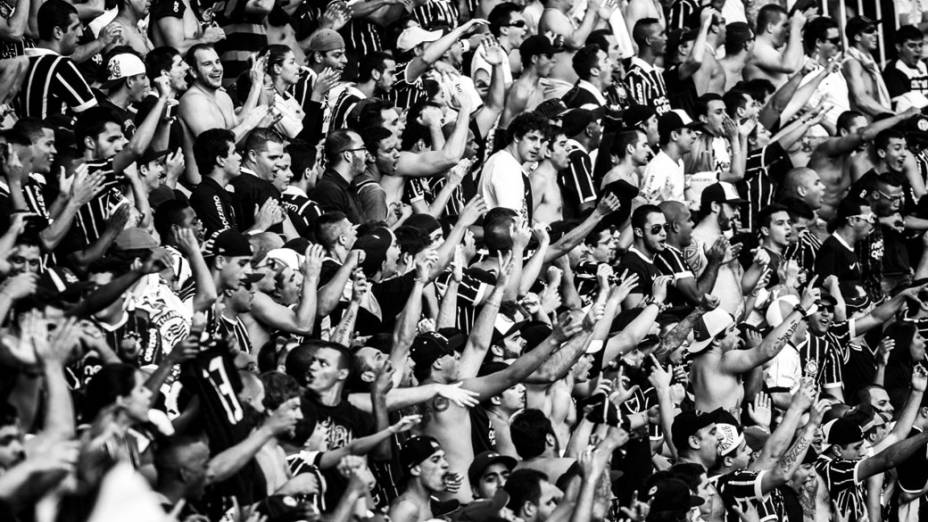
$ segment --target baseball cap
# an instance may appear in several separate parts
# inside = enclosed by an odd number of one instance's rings
[[[454,352],[449,343],[447,338],[436,332],[426,332],[416,336],[410,349],[410,356],[415,364],[414,372],[416,379],[421,380],[427,375],[432,364],[437,360],[446,355],[453,355]]]
[[[871,27],[876,28],[881,21],[882,20],[873,20],[865,16],[858,16],[848,20],[845,29],[845,34],[849,41],[852,41],[855,36],[860,33]]]
[[[440,30],[428,31],[418,26],[414,26],[406,29],[398,36],[396,44],[397,49],[403,52],[407,52],[411,50],[422,43],[433,42],[442,37],[442,33]]]
[[[482,522],[499,517],[500,511],[508,504],[510,497],[504,488],[498,488],[492,499],[479,499],[465,505],[456,513],[450,518],[454,522]]]
[[[745,440],[743,433],[736,419],[728,412],[723,410],[717,413],[716,426],[717,433],[719,437],[719,452],[721,456],[725,456],[735,451]]]
[[[563,114],[569,110],[565,103],[560,98],[553,98],[544,101],[537,106],[534,112],[549,120],[553,120],[561,118]]]
[[[648,494],[652,508],[651,511],[669,512],[686,511],[693,507],[702,505],[705,501],[701,498],[691,494],[691,491],[685,482],[676,478],[667,478],[658,481],[649,489]]]
[[[824,426],[823,429],[826,433],[826,439],[829,444],[846,445],[862,441],[864,438],[864,433],[860,426],[854,419],[842,417],[834,420]]]
[[[532,35],[524,40],[519,47],[520,54],[524,60],[531,56],[546,55],[550,56],[556,53],[556,49],[550,40],[545,35]]]
[[[145,64],[140,57],[133,53],[126,52],[116,54],[110,57],[106,64],[107,76],[103,86],[107,88],[122,79],[141,74],[146,74]]]
[[[365,252],[365,258],[361,265],[362,269],[367,276],[370,277],[377,273],[381,268],[383,263],[386,259],[386,255],[387,251],[393,242],[393,235],[387,228],[377,228],[358,238],[351,249],[358,250]]]
[[[170,152],[169,150],[156,150],[149,147],[139,158],[137,162],[138,165],[141,165],[149,163],[153,161],[160,160],[166,157]]]
[[[407,470],[419,464],[441,449],[441,446],[435,438],[424,435],[409,438],[403,445],[400,451],[399,459],[402,466]]]
[[[576,108],[568,110],[561,116],[562,122],[562,127],[566,136],[571,137],[576,136],[584,131],[589,124],[602,118],[604,112],[600,109],[592,110]]]
[[[733,184],[726,182],[717,182],[705,188],[701,194],[700,204],[703,211],[707,210],[712,202],[722,203],[727,203],[735,205],[747,202],[741,197]]]
[[[331,29],[326,28],[322,28],[311,34],[309,38],[308,49],[312,52],[325,52],[345,48],[345,43],[343,37],[337,32]]]
[[[159,242],[155,240],[149,232],[141,228],[135,227],[131,227],[122,230],[117,236],[115,243],[116,250],[133,250],[152,249],[160,246]]]
[[[866,206],[869,207],[868,203],[856,197],[850,197],[842,200],[839,204],[837,211],[837,218],[840,220],[853,216],[857,216],[862,214],[862,208]]]
[[[693,328],[694,340],[688,347],[688,353],[698,353],[704,349],[720,334],[735,323],[733,317],[726,311],[720,308],[716,308],[700,316],[694,324]]]
[[[658,119],[658,129],[660,136],[667,136],[672,132],[683,128],[702,129],[702,123],[693,121],[685,111],[680,109],[673,109],[662,114]]]
[[[268,251],[264,258],[257,264],[257,267],[267,266],[272,261],[278,265],[298,270],[301,266],[304,258],[294,250],[287,248],[279,248]]]
[[[221,255],[227,257],[232,257],[253,256],[251,245],[245,236],[236,230],[228,229],[219,233],[214,240],[212,254],[215,256]]]
[[[423,213],[419,213],[409,216],[403,223],[404,226],[409,226],[427,234],[431,234],[435,230],[441,229],[441,223],[436,218],[429,214]]]
[[[510,471],[517,465],[517,460],[507,455],[503,455],[497,452],[488,450],[480,453],[475,458],[468,469],[468,476],[472,485],[476,485],[482,473],[491,465],[497,463],[503,463]]]
[[[629,128],[633,128],[644,122],[656,114],[654,107],[636,104],[632,104],[623,112],[622,117],[624,125]]]
[[[456,328],[452,327],[446,327],[437,329],[437,333],[447,339],[448,346],[451,350],[459,352],[462,351],[468,339],[468,335]]]
[[[723,410],[718,409],[712,412],[700,414],[693,411],[683,412],[679,413],[674,419],[671,430],[673,443],[676,448],[685,448],[688,444],[688,439],[702,429],[717,423]]]

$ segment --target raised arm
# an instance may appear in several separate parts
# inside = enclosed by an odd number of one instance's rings
[[[471,331],[458,364],[458,375],[462,380],[475,377],[489,349],[495,322],[505,291],[512,274],[512,263],[510,262],[501,267],[494,287],[488,298],[484,302]]]
[[[206,475],[208,484],[215,484],[223,481],[231,477],[247,464],[262,447],[276,436],[289,432],[296,424],[297,416],[292,414],[292,410],[299,409],[299,398],[295,397],[287,401],[275,410],[260,427],[239,443],[219,453],[209,461]]]
[[[356,272],[352,287],[352,296],[347,308],[342,315],[341,319],[335,329],[331,336],[330,341],[346,346],[351,346],[351,342],[354,334],[357,317],[360,307],[361,302],[364,298],[370,289],[370,284],[361,270]]]
[[[218,297],[218,292],[192,228],[172,226],[179,249],[188,257],[196,287],[196,293],[193,298],[193,306],[194,312],[208,310]]]
[[[463,156],[469,128],[470,116],[473,108],[468,97],[462,96],[458,98],[460,106],[453,130],[446,141],[440,151],[428,151],[416,153],[405,151],[401,152],[396,167],[397,174],[401,176],[420,177],[433,175],[452,167],[458,163]]]
[[[522,296],[528,293],[537,280],[545,263],[545,256],[550,244],[550,237],[547,231],[546,225],[536,223],[531,230],[532,234],[538,243],[538,247],[529,259],[523,266],[518,289],[518,295]]]
[[[800,85],[803,76],[800,72],[789,77],[788,81],[777,89],[770,97],[760,111],[758,119],[761,124],[769,130],[778,126],[781,120],[780,115],[784,110]]]
[[[320,245],[312,245],[306,251],[303,269],[303,285],[301,291],[301,299],[295,310],[278,304],[269,297],[261,292],[255,292],[251,312],[257,320],[265,324],[284,331],[301,335],[307,335],[312,333],[316,314],[316,297],[319,274],[324,251]]]
[[[687,58],[680,66],[677,73],[682,80],[691,77],[702,66],[705,54],[711,51],[706,44],[707,36],[714,17],[717,12],[711,8],[704,8],[700,14],[700,25],[696,40],[694,41],[691,53]]]
[[[337,306],[343,294],[345,286],[353,272],[363,260],[364,252],[359,250],[351,250],[347,256],[343,265],[341,265],[333,277],[319,290],[317,302],[317,315],[320,317],[328,316]]]
[[[128,143],[113,159],[113,167],[116,172],[122,172],[144,154],[151,142],[160,121],[163,116],[168,99],[173,96],[173,90],[170,85],[170,79],[166,76],[161,76],[153,80],[159,95],[156,103],[139,126]]]
[[[893,468],[910,458],[915,452],[923,449],[928,441],[928,431],[922,432],[896,443],[879,453],[863,460],[857,464],[856,480],[861,482],[865,479]]]
[[[479,131],[485,138],[492,129],[504,108],[506,96],[506,90],[504,68],[509,66],[508,57],[497,42],[488,41],[482,45],[486,46],[485,58],[492,68],[491,80],[484,105],[474,116]]]
[[[568,232],[549,248],[545,257],[545,263],[549,263],[567,253],[579,244],[605,217],[619,209],[621,204],[617,196],[611,193],[604,195],[593,211],[580,225]]]
[[[915,287],[911,287],[901,291],[895,296],[872,310],[868,314],[854,320],[854,330],[857,335],[861,335],[876,327],[880,326],[891,320],[898,310],[899,311],[908,298],[918,303],[918,292],[928,287],[928,283]]]
[[[437,61],[461,38],[475,28],[488,24],[487,20],[479,19],[472,19],[454,29],[440,39],[429,45],[425,48],[423,54],[414,58],[407,66],[404,72],[406,82],[413,83]]]

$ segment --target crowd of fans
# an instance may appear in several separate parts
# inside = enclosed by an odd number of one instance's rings
[[[928,50],[923,47],[928,18],[915,1],[894,20],[876,21],[852,10],[833,20],[816,1],[678,0],[333,0],[0,0],[0,488],[0,520],[18,522],[498,521],[913,522],[928,519],[928,255]]]

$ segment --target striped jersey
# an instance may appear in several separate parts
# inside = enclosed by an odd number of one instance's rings
[[[74,115],[96,105],[97,101],[89,85],[72,60],[47,49],[37,48],[29,51],[29,66],[18,97],[20,116],[25,117],[34,117],[42,119],[58,115]]]
[[[816,460],[814,466],[816,471],[826,484],[830,499],[832,508],[838,519],[850,522],[864,522],[869,520],[866,502],[864,496],[864,484],[857,476],[857,469],[860,461],[836,459],[823,455]]]
[[[129,204],[128,200],[119,189],[119,186],[125,178],[122,173],[116,173],[113,166],[113,158],[105,160],[99,160],[86,162],[88,169],[88,174],[102,173],[104,177],[103,189],[89,202],[79,209],[76,219],[76,223],[81,234],[81,238],[85,246],[92,244],[100,238],[108,225],[108,221],[116,208],[124,204]]]
[[[693,29],[698,29],[699,21],[697,15],[699,6],[696,0],[674,0],[669,9],[668,24],[667,29],[682,29],[686,28]]]
[[[460,14],[457,3],[447,0],[427,0],[424,4],[417,6],[413,11],[412,16],[420,26],[427,29],[439,26],[449,26],[451,29],[457,27]]]
[[[563,198],[563,214],[565,219],[579,218],[581,213],[581,207],[596,202],[597,194],[592,176],[593,166],[590,156],[581,144],[572,139],[567,141],[568,158],[569,162],[568,167],[558,173],[558,182]]]
[[[358,57],[381,51],[384,49],[382,40],[380,27],[373,23],[367,20],[359,18],[354,18],[339,31],[345,41],[347,51],[352,54]]]
[[[633,57],[625,78],[625,82],[629,92],[629,96],[638,104],[653,107],[659,116],[671,109],[667,94],[665,81],[661,73],[657,68],[637,57]]]
[[[772,203],[776,187],[793,165],[779,143],[772,143],[762,148],[751,150],[746,158],[745,173],[744,179],[736,185],[741,195],[747,201],[742,205],[740,213],[745,227],[752,230],[757,230],[757,219],[761,210]]]

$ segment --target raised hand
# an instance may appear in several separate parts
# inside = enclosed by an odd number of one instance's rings
[[[800,306],[804,309],[808,309],[812,306],[820,301],[821,297],[821,288],[815,288],[815,284],[818,278],[818,275],[814,275],[803,292],[800,301]]]
[[[422,416],[417,414],[415,415],[408,415],[403,417],[397,422],[389,427],[389,430],[394,434],[402,433],[410,430],[421,422]]]
[[[151,253],[141,265],[139,269],[143,274],[151,274],[159,272],[164,269],[172,266],[172,257],[165,248],[157,248],[151,252]]]
[[[761,392],[755,396],[754,401],[748,404],[748,415],[758,425],[769,430],[772,420],[772,400],[768,394]]]
[[[613,267],[606,263],[602,263],[597,266],[596,276],[598,284],[601,289],[605,289],[609,288],[610,280],[614,276],[614,272]]]
[[[387,360],[378,372],[377,372],[375,380],[373,384],[373,390],[376,395],[386,395],[393,387],[393,377],[395,373],[395,370],[392,364]]]
[[[652,284],[652,296],[657,303],[662,303],[666,300],[668,291],[668,286],[673,277],[670,276],[663,275],[655,278]]]
[[[928,373],[923,365],[919,364],[914,367],[912,378],[912,389],[917,392],[925,392],[928,385]]]
[[[312,95],[319,98],[315,101],[320,101],[338,82],[341,76],[341,72],[333,68],[327,67],[317,76],[312,89]]]
[[[6,280],[0,288],[0,292],[13,300],[19,299],[33,294],[36,290],[38,278],[38,274],[29,272],[23,272],[11,277]]]
[[[626,268],[621,275],[619,284],[613,288],[610,296],[610,300],[614,300],[620,303],[626,298],[637,285],[640,277],[636,274],[629,275]]]
[[[356,269],[352,275],[352,301],[359,303],[361,302],[370,290],[372,285],[361,269]]]
[[[525,222],[513,223],[510,227],[510,233],[513,244],[513,248],[519,248],[524,249],[528,244],[531,237],[531,230]]]
[[[215,24],[207,25],[202,35],[201,40],[206,43],[214,43],[226,39],[226,33],[222,28]]]
[[[351,18],[351,8],[344,1],[331,2],[323,14],[321,25],[335,31],[339,30],[347,24]]]
[[[117,233],[124,230],[131,216],[129,204],[122,204],[111,215],[107,228]]]
[[[612,213],[618,211],[621,206],[621,202],[616,195],[610,192],[603,197],[596,206],[595,211],[598,214],[602,217],[607,216]]]
[[[580,332],[583,328],[583,321],[574,314],[570,312],[565,312],[559,316],[557,323],[551,334],[560,345]]]
[[[313,244],[306,249],[304,259],[303,270],[305,275],[318,275],[321,270],[322,262],[325,256],[325,250],[321,245]]]
[[[173,229],[175,240],[180,251],[189,257],[200,251],[200,247],[192,228],[175,225],[174,224]]]
[[[511,251],[505,255],[498,258],[498,271],[496,283],[496,287],[503,288],[507,286],[510,280],[513,268],[513,253]]]
[[[434,249],[426,252],[424,256],[419,257],[415,262],[416,274],[416,278],[423,283],[427,283],[430,279],[432,268],[438,263],[438,254]]]
[[[438,395],[456,404],[457,406],[467,408],[476,406],[479,402],[477,398],[478,393],[462,388],[462,383],[458,382],[453,384],[440,384],[436,385]]]

